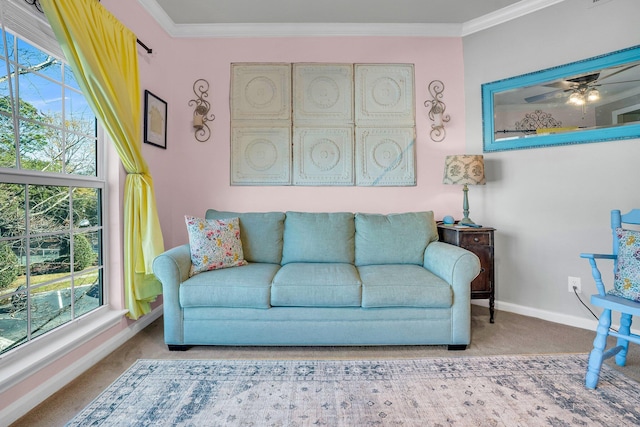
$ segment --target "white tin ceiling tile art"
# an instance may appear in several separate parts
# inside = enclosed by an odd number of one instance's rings
[[[356,185],[363,186],[411,186],[416,185],[415,165],[415,129],[411,128],[356,128]]]
[[[354,131],[353,126],[345,126],[329,128],[294,128],[293,157],[293,185],[354,185],[353,161],[354,147]]]
[[[291,121],[291,65],[275,63],[267,64],[232,64],[232,78],[231,120],[274,120]]]
[[[357,126],[396,127],[413,126],[415,122],[414,77],[414,64],[355,64],[355,117]]]
[[[416,185],[415,166],[415,115],[414,66],[409,64],[234,63],[232,67],[231,97],[231,185],[239,185],[398,186]]]
[[[353,124],[353,64],[314,64],[300,63],[293,65],[293,88],[294,98],[293,102],[294,122],[299,125],[303,122],[320,122],[324,125],[342,123]]]
[[[231,180],[231,185],[289,185],[291,181],[291,138],[290,127],[286,126],[279,127],[237,127],[232,129]]]

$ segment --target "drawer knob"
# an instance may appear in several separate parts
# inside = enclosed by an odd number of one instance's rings
[[[475,237],[474,238],[473,240],[476,242],[479,242],[479,238]]]

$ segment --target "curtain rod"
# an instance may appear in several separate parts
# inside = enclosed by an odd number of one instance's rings
[[[143,48],[145,49],[148,54],[150,54],[152,53],[152,49],[147,46],[140,40],[136,38],[136,42]]]
[[[35,7],[39,12],[44,13],[42,8],[39,2],[39,0],[25,0],[26,3]],[[140,40],[136,38],[136,42],[144,49],[145,49],[148,54],[152,54],[152,49],[150,48],[144,43]]]

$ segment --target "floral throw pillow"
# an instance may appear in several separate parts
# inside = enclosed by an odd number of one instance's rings
[[[640,302],[640,232],[632,230],[627,230],[617,227],[616,232],[619,239],[619,243],[617,261],[617,267],[614,278],[614,288],[608,292],[609,294]]]
[[[240,234],[239,219],[235,218],[220,220],[213,219],[209,220],[190,216],[185,216],[189,239],[192,265],[190,272],[190,276],[206,271],[230,267],[246,265],[247,263],[244,259]]]

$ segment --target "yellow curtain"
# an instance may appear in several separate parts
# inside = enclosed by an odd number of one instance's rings
[[[112,139],[127,173],[124,195],[124,272],[125,302],[129,317],[135,319],[150,311],[150,304],[162,292],[161,285],[152,274],[152,260],[165,249],[156,209],[153,181],[141,152],[140,130],[141,120],[141,109],[136,36],[121,23],[96,0],[40,0],[43,9],[83,92],[94,112]]]

